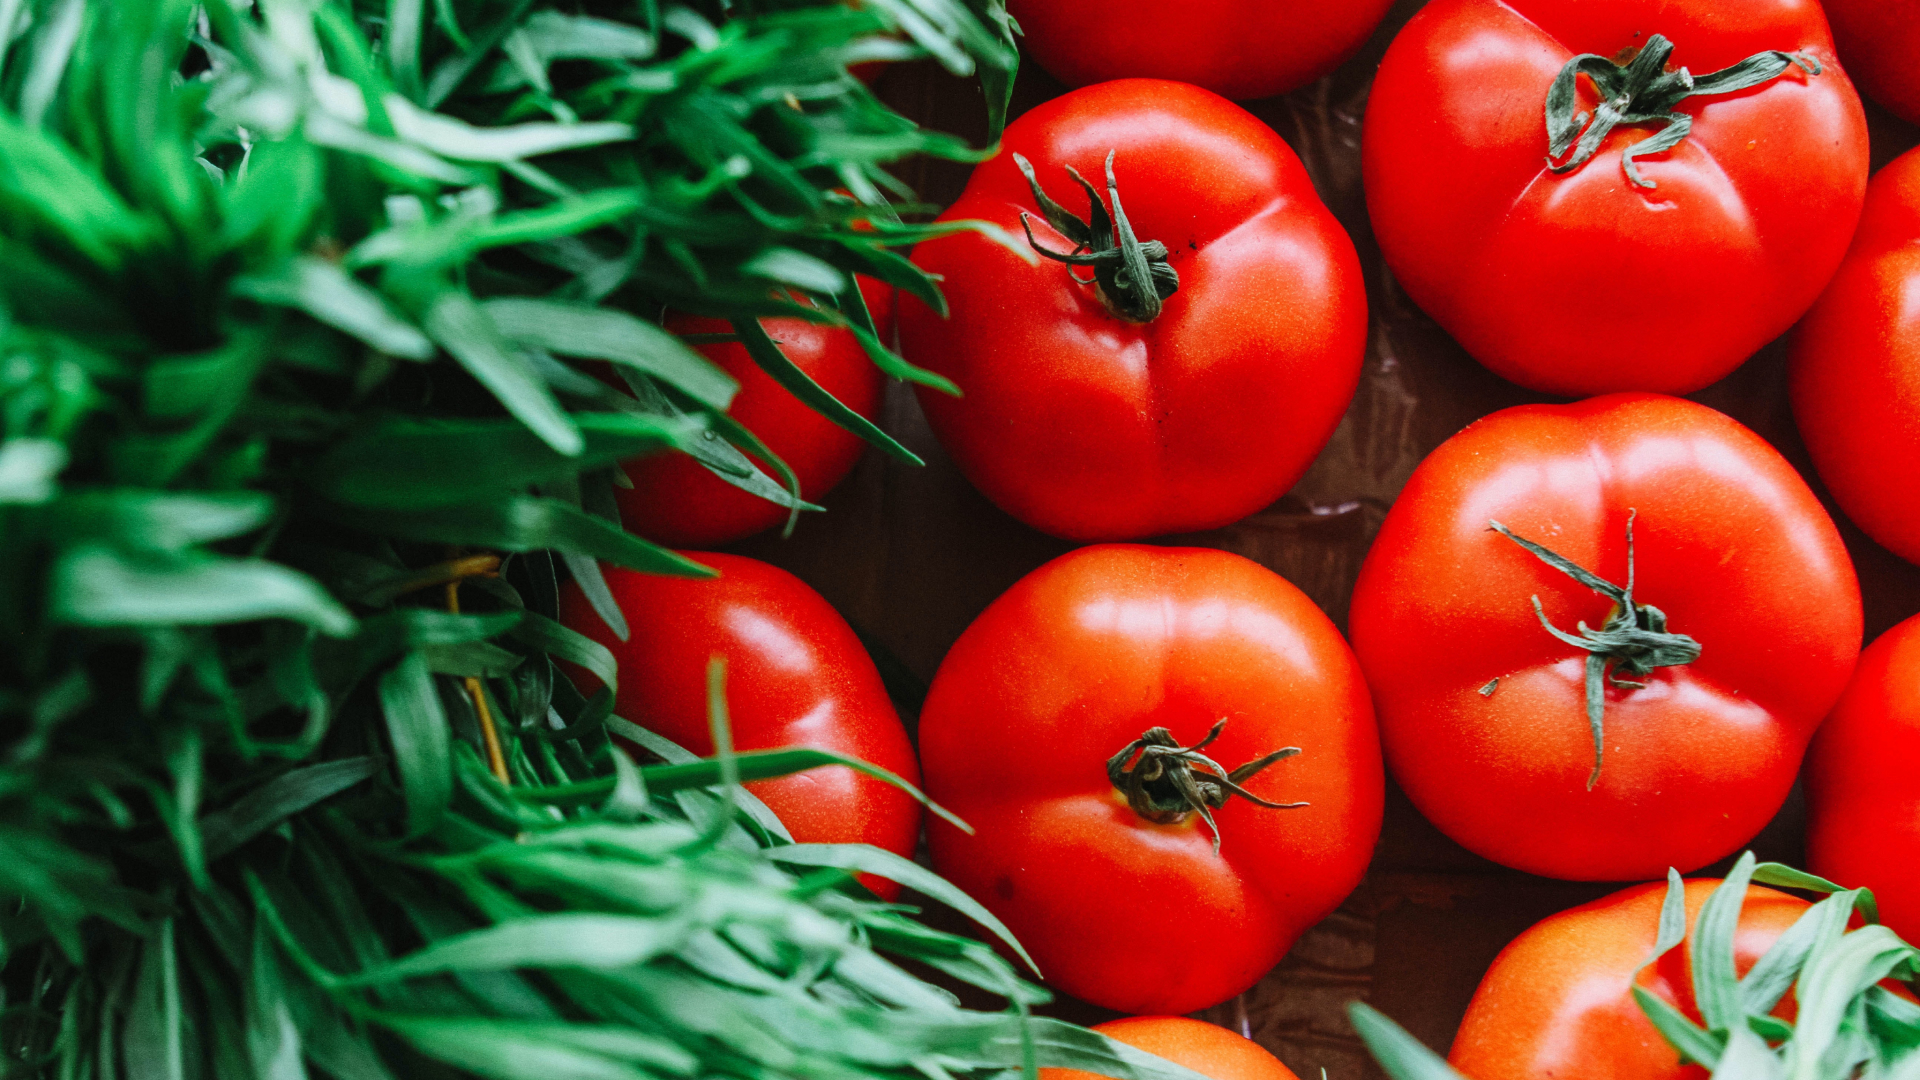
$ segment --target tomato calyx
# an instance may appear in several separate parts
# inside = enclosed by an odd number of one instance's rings
[[[1114,169],[1115,152],[1111,150],[1104,161],[1111,215],[1094,186],[1069,164],[1064,171],[1088,193],[1090,220],[1082,220],[1047,196],[1029,160],[1016,152],[1012,158],[1028,182],[1036,203],[1051,226],[1077,246],[1065,255],[1041,246],[1032,234],[1030,213],[1021,211],[1021,220],[1031,247],[1041,256],[1070,266],[1092,266],[1097,293],[1111,314],[1131,322],[1149,323],[1161,313],[1164,300],[1178,291],[1179,273],[1168,263],[1169,249],[1161,240],[1139,241],[1121,206]]]
[[[1804,54],[1773,50],[1758,53],[1719,71],[1695,78],[1684,66],[1670,72],[1664,68],[1674,49],[1672,41],[1656,33],[1626,65],[1592,53],[1577,55],[1564,65],[1549,88],[1545,106],[1545,120],[1550,142],[1548,165],[1556,175],[1577,169],[1594,155],[1609,133],[1619,125],[1659,125],[1657,133],[1623,151],[1622,162],[1628,179],[1639,188],[1652,189],[1658,186],[1641,175],[1635,162],[1638,157],[1672,149],[1687,138],[1694,119],[1674,109],[1688,97],[1727,94],[1768,82],[1795,65],[1814,77],[1824,71],[1817,59]],[[1592,114],[1577,110],[1576,78],[1583,73],[1591,79],[1602,100]]]
[[[1546,616],[1537,594],[1532,597],[1533,608],[1543,627],[1561,641],[1588,652],[1584,671],[1586,707],[1595,751],[1593,768],[1586,785],[1590,791],[1599,780],[1604,758],[1603,719],[1606,683],[1622,689],[1642,689],[1647,684],[1619,677],[1621,669],[1635,676],[1647,676],[1659,667],[1682,666],[1697,660],[1703,645],[1688,635],[1669,632],[1666,613],[1651,605],[1633,602],[1634,564],[1633,522],[1638,513],[1630,509],[1626,527],[1628,571],[1626,587],[1617,586],[1546,547],[1517,535],[1497,521],[1489,521],[1489,527],[1533,554],[1542,561],[1616,603],[1604,626],[1595,631],[1582,621],[1577,624],[1579,636],[1560,630]]]
[[[1240,783],[1272,765],[1302,752],[1298,747],[1281,748],[1230,771],[1200,752],[1220,735],[1228,719],[1222,717],[1202,740],[1189,747],[1182,747],[1166,727],[1153,727],[1107,760],[1107,770],[1112,785],[1126,797],[1131,808],[1144,819],[1161,824],[1178,824],[1198,812],[1212,833],[1214,853],[1218,855],[1222,838],[1211,811],[1222,807],[1235,795],[1272,810],[1307,807],[1307,802],[1279,803],[1263,799],[1242,788]]]

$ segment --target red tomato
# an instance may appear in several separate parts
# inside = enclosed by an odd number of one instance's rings
[[[1532,873],[1577,880],[1636,880],[1709,864],[1753,836],[1782,804],[1814,728],[1844,687],[1860,648],[1862,613],[1858,584],[1836,528],[1794,469],[1760,438],[1718,412],[1680,399],[1621,394],[1570,405],[1513,407],[1484,418],[1440,446],[1421,464],[1389,513],[1358,578],[1350,616],[1352,640],[1377,702],[1388,765],[1417,807],[1444,832],[1480,855]],[[1623,607],[1489,527],[1494,520],[1619,587],[1630,582],[1641,629],[1686,636],[1697,659],[1634,667],[1649,654],[1616,648],[1596,699],[1588,696],[1588,653],[1543,626],[1543,617],[1562,633],[1626,633]],[[1605,757],[1598,761],[1589,704],[1600,705]],[[1628,528],[1636,555],[1629,574]]]
[[[625,525],[634,532],[671,547],[705,547],[723,545],[786,521],[788,509],[731,485],[683,454],[662,454],[631,459],[624,467],[634,488],[614,489]],[[740,389],[728,411],[796,471],[804,500],[815,501],[842,481],[862,455],[864,442],[812,410],[760,369],[739,343],[696,345],[697,350],[740,382]],[[884,393],[884,377],[850,331],[793,318],[769,318],[762,323],[793,363],[855,412],[876,420]],[[889,335],[893,316],[893,288],[862,278],[861,287],[883,341]],[[675,314],[666,320],[666,329],[679,335],[732,333],[726,320]],[[757,462],[772,477],[780,479],[764,462]]]
[[[1841,260],[1859,213],[1869,169],[1864,110],[1833,52],[1818,0],[1436,0],[1415,17],[1390,47],[1371,91],[1363,138],[1363,172],[1370,214],[1390,269],[1409,295],[1483,363],[1502,376],[1534,389],[1578,396],[1628,389],[1688,393],[1721,378],[1806,312]],[[1577,52],[1619,58],[1637,54],[1658,35],[1672,42],[1668,71],[1682,65],[1701,77],[1772,49],[1796,52],[1817,76],[1776,55],[1773,78],[1747,90],[1668,103],[1650,85],[1631,106],[1684,114],[1692,130],[1678,145],[1633,160],[1647,187],[1629,181],[1623,154],[1656,135],[1654,124],[1619,125],[1581,166],[1557,175],[1549,166],[1549,135],[1542,115],[1550,86]],[[1583,76],[1566,111],[1571,124],[1597,108],[1593,81]],[[1579,157],[1572,148],[1552,159],[1564,164]]]
[[[1298,935],[1333,909],[1360,881],[1378,833],[1384,796],[1377,737],[1361,673],[1335,627],[1301,592],[1274,573],[1237,555],[1205,549],[1102,545],[1071,552],[1033,571],[989,607],[958,639],[934,679],[919,728],[927,792],[977,829],[972,837],[936,821],[928,833],[935,867],[998,915],[1030,951],[1049,984],[1085,1000],[1126,1012],[1185,1013],[1214,1004],[1250,987],[1282,957]],[[1278,810],[1224,797],[1217,781],[1172,748],[1199,745],[1224,717],[1224,728],[1201,752],[1229,771],[1291,746],[1301,752],[1239,779],[1242,787],[1268,802],[1310,804]],[[1188,771],[1220,801],[1208,801],[1214,828],[1177,796],[1174,784]]]
[[[1018,235],[1037,202],[1012,155],[1029,158],[1041,185],[1076,212],[1092,204],[1069,180],[1068,166],[1098,185],[1110,151],[1125,214],[1141,241],[1164,242],[1180,282],[1156,318],[1131,320],[1108,308],[1133,306],[1074,276],[1087,270],[1019,254],[977,234],[965,233],[920,244],[914,261],[939,276],[953,315],[946,321],[912,298],[900,305],[905,356],[956,381],[966,397],[923,392],[919,398],[933,429],[969,479],[1004,510],[1042,531],[1077,540],[1121,539],[1223,526],[1269,504],[1293,485],[1332,433],[1357,385],[1366,332],[1365,293],[1352,243],[1316,196],[1297,158],[1271,129],[1229,101],[1194,87],[1152,80],[1126,80],[1075,91],[1031,110],[1007,129],[1001,154],[979,167],[943,220],[986,219]],[[1075,246],[1038,215],[1031,226],[1037,245],[1064,254]],[[1109,246],[1116,232],[1093,230]]]
[[[1305,0],[1189,0],[1176,4],[1146,0],[1008,0],[1007,8],[1022,27],[1024,45],[1041,67],[1064,83],[1077,87],[1119,78],[1148,77],[1189,82],[1233,99],[1257,99],[1287,92],[1327,75],[1361,46],[1391,5],[1391,0],[1343,0],[1337,3],[1316,3]]]
[[[1509,944],[1498,956],[1477,989],[1456,1036],[1449,1060],[1461,1073],[1476,1080],[1620,1080],[1705,1080],[1707,1070],[1686,1066],[1630,994],[1634,981],[1700,1023],[1692,988],[1691,929],[1717,880],[1692,880],[1685,883],[1689,938],[1635,978],[1635,972],[1654,951],[1666,883],[1639,885],[1545,919]],[[1805,901],[1762,887],[1749,887],[1734,939],[1736,972],[1743,975],[1809,906]],[[1794,1006],[1790,995],[1774,1013],[1791,1020]]]
[[[1148,1016],[1117,1019],[1092,1027],[1110,1038],[1184,1066],[1214,1080],[1298,1080],[1294,1073],[1257,1043],[1218,1026],[1183,1016]],[[1099,1080],[1099,1074],[1070,1069],[1049,1068],[1040,1070],[1040,1080]]]
[[[1848,516],[1877,541],[1909,561],[1920,563],[1920,505],[1911,496],[1911,478],[1920,472],[1920,245],[1920,152],[1909,152],[1886,167],[1873,181],[1859,231],[1842,269],[1794,336],[1790,386],[1795,415],[1820,476]]]
[[[1841,56],[1868,96],[1910,122],[1920,123],[1920,73],[1914,69],[1915,57],[1920,56],[1920,0],[1823,0]]]
[[[738,556],[698,553],[692,557],[721,572],[717,579],[693,580],[605,568],[607,580],[632,629],[629,641],[618,641],[571,581],[562,593],[561,621],[611,649],[620,666],[614,712],[699,754],[712,754],[706,683],[709,658],[718,654],[727,660],[727,698],[733,736],[738,751],[803,745],[834,750],[919,781],[914,752],[872,661],[852,629],[821,596],[791,574],[768,564]],[[774,811],[798,842],[868,843],[911,858],[920,829],[920,805],[898,788],[845,767],[828,767],[745,785]],[[890,883],[867,881],[888,897],[898,892]]]
[[[1920,757],[1920,616],[1895,626],[1864,651],[1850,685],[1812,743],[1806,776],[1809,866],[1813,872],[1851,886],[1872,888],[1885,923],[1908,941],[1920,940],[1920,781],[1913,769]]]

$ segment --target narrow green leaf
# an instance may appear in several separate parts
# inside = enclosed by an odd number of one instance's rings
[[[617,663],[611,651],[601,644],[570,628],[536,613],[529,611],[510,635],[518,642],[585,669],[607,687],[617,688]]]
[[[767,857],[779,863],[844,869],[872,874],[893,881],[950,907],[978,923],[1006,944],[1038,977],[1041,973],[1035,962],[1000,920],[970,896],[935,873],[892,852],[864,844],[824,844],[808,843],[768,849]]]
[[[837,425],[869,442],[897,459],[917,467],[925,463],[865,418],[840,402],[808,376],[781,352],[760,323],[753,319],[735,319],[732,323],[749,355],[759,367],[803,402]]]
[[[559,59],[632,60],[648,59],[657,48],[654,37],[642,30],[624,23],[586,16],[569,15],[556,11],[547,10],[537,12],[527,19],[521,29],[535,52],[544,62]]]
[[[53,532],[64,537],[103,541],[124,548],[174,553],[199,544],[241,536],[266,524],[274,510],[274,500],[264,492],[168,492],[131,488],[96,488],[72,491],[50,510]]]
[[[572,1046],[554,1037],[553,1031],[491,1019],[384,1017],[380,1020],[423,1054],[489,1080],[654,1080],[653,1072],[592,1051]]]
[[[1739,918],[1756,862],[1752,851],[1744,853],[1721,884],[1717,886],[1701,909],[1693,930],[1693,942],[1690,955],[1695,1000],[1708,1030],[1719,1034],[1745,1025],[1734,953],[1734,940]]]
[[[379,696],[407,807],[406,835],[419,837],[437,825],[450,804],[452,793],[452,765],[448,719],[423,654],[417,652],[409,654],[380,678]]]
[[[425,110],[397,95],[389,95],[384,101],[397,135],[439,156],[460,161],[498,163],[632,139],[635,130],[627,123],[607,122],[566,124],[534,123],[479,128],[442,113]]]
[[[1356,1032],[1385,1072],[1395,1080],[1464,1080],[1440,1057],[1391,1020],[1366,1004],[1357,1001],[1349,1004],[1346,1011]]]
[[[1836,924],[1843,928],[1853,904],[1850,894],[1843,893],[1828,898],[1808,909],[1769,948],[1742,979],[1740,986],[1743,1011],[1751,1016],[1769,1013],[1798,978],[1808,957],[1817,943],[1832,933],[1830,928]]]
[[[702,430],[697,420],[622,413],[578,413],[571,419],[582,443],[575,455],[562,454],[526,428],[507,420],[394,417],[345,439],[315,462],[305,475],[308,482],[328,497],[345,503],[378,508],[443,507],[479,501],[667,447],[693,444]]]
[[[1786,1075],[1784,1065],[1755,1032],[1743,1026],[1735,1026],[1729,1034],[1728,1043],[1712,1075],[1720,1080],[1784,1080]]]
[[[375,761],[367,756],[334,760],[292,770],[257,788],[228,807],[205,815],[199,820],[206,858],[210,862],[224,856],[290,817],[363,781],[378,770]]]
[[[353,974],[346,981],[354,985],[374,985],[423,976],[463,970],[485,971],[524,968],[620,968],[640,964],[677,948],[691,930],[686,922],[588,913],[569,913],[513,919],[487,928],[440,939],[412,953],[383,965]]]
[[[1638,985],[1633,985],[1632,992],[1634,999],[1666,1040],[1681,1054],[1684,1060],[1700,1064],[1711,1069],[1719,1063],[1724,1045],[1724,1036],[1708,1032],[1695,1024],[1675,1007]]]
[[[282,263],[269,272],[236,278],[231,287],[235,293],[266,303],[299,309],[385,353],[416,360],[430,359],[434,354],[433,344],[424,333],[396,313],[381,296],[358,281],[336,264],[309,255]]]
[[[725,411],[738,389],[737,381],[661,327],[621,312],[554,301],[514,297],[487,301],[486,311],[504,336],[521,345],[541,348],[557,354],[606,360],[666,381],[702,404]]]
[[[618,640],[625,641],[629,638],[630,630],[624,613],[612,592],[596,560],[589,556],[561,551],[561,558],[571,576],[598,616],[608,627]]]
[[[55,621],[84,626],[205,625],[273,618],[296,619],[336,638],[353,632],[356,620],[313,579],[278,564],[262,560],[212,557],[135,557],[101,545],[83,544],[67,551],[55,564],[51,581],[50,614]]]
[[[424,660],[430,672],[441,675],[490,679],[506,677],[523,661],[520,655],[485,641],[422,645],[417,654]]]
[[[579,455],[586,445],[579,431],[525,359],[512,351],[493,325],[484,308],[463,292],[449,291],[434,302],[426,317],[426,330],[478,380],[490,390],[506,409],[560,454]]]
[[[336,521],[377,534],[415,540],[471,545],[518,552],[546,549],[569,551],[644,572],[703,578],[716,576],[712,569],[634,536],[559,499],[518,496],[483,505],[430,509],[412,513],[334,508],[327,512]]]
[[[839,269],[821,259],[791,248],[770,247],[762,250],[739,267],[741,273],[810,292],[831,295],[839,293],[848,287],[848,279]]]
[[[733,757],[741,781],[773,778],[822,766],[841,765],[885,781],[913,796],[937,816],[970,834],[973,828],[944,808],[933,802],[915,786],[892,772],[850,756],[819,748],[800,747],[786,749],[738,753]],[[658,794],[727,783],[722,763],[712,759],[701,759],[690,763],[647,766],[643,770],[648,788]]]

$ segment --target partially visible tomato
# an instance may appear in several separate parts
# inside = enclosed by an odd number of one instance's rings
[[[614,489],[626,527],[663,545],[700,548],[723,545],[786,521],[788,509],[724,481],[691,458],[678,453],[635,458],[623,466],[634,487]],[[703,344],[695,348],[741,383],[729,413],[785,461],[799,477],[802,499],[816,501],[842,481],[863,453],[863,441],[805,405],[753,363],[741,343]],[[794,318],[769,318],[762,324],[794,364],[856,413],[877,421],[886,379],[850,331]],[[883,341],[892,336],[893,288],[862,277],[860,285]],[[725,320],[676,314],[666,319],[666,328],[677,335],[728,334],[733,329]],[[770,475],[779,478],[766,463],[756,461]]]
[[[1568,396],[1632,390],[1689,393],[1719,379],[1789,327],[1813,302],[1842,259],[1860,211],[1869,165],[1867,131],[1861,102],[1838,63],[1818,0],[1436,0],[1418,13],[1390,46],[1369,96],[1363,136],[1363,172],[1369,212],[1389,267],[1404,290],[1484,365],[1525,387]],[[1706,78],[1750,58],[1766,80],[1744,89],[1672,100],[1684,66],[1704,91],[1716,85]],[[1579,53],[1589,56],[1558,113],[1567,125],[1565,149],[1554,152],[1546,119],[1550,87]],[[1645,54],[1645,88],[1632,96],[1624,77],[1602,110],[1592,74],[1610,78]],[[1590,149],[1573,138],[1622,109],[1659,120],[1615,126]],[[1686,131],[1678,145],[1646,153],[1657,131],[1672,138]]]
[[[1191,1069],[1213,1080],[1298,1080],[1295,1074],[1259,1044],[1216,1025],[1182,1016],[1146,1016],[1115,1019],[1091,1028],[1116,1040]],[[1072,1069],[1048,1068],[1039,1070],[1040,1080],[1099,1080],[1099,1074]]]
[[[1867,95],[1909,122],[1920,123],[1920,70],[1916,70],[1916,58],[1920,56],[1920,0],[1824,0],[1824,9],[1830,21],[1841,58]]]
[[[1911,562],[1920,563],[1920,501],[1912,497],[1912,479],[1920,474],[1920,151],[1910,151],[1884,168],[1873,180],[1859,230],[1840,271],[1794,335],[1790,383],[1794,414],[1819,474],[1849,518],[1881,544]]]
[[[1813,741],[1805,775],[1808,809],[1808,869],[1832,880],[1873,889],[1884,922],[1908,941],[1920,940],[1920,637],[1920,617],[1914,617],[1890,629],[1863,652],[1851,683]]]
[[[1145,277],[1178,291],[1134,287],[1111,251],[1117,293],[1096,282],[1097,268],[1023,256],[973,232],[922,242],[912,258],[940,278],[952,315],[946,320],[912,298],[902,300],[900,331],[905,357],[954,380],[966,396],[921,392],[919,400],[938,438],[971,482],[1005,511],[1042,531],[1074,540],[1117,540],[1224,526],[1264,507],[1292,487],[1330,437],[1357,388],[1367,324],[1364,287],[1352,242],[1319,199],[1297,157],[1269,127],[1233,103],[1194,86],[1133,78],[1074,91],[1029,111],[1006,130],[1000,155],[979,166],[943,220],[983,219],[1021,236],[1025,215],[1037,246],[1064,256],[1076,243],[1051,226],[1014,156],[1027,158],[1041,187],[1071,214],[1094,215],[1086,237],[1111,249],[1119,234],[1070,178],[1069,168],[1103,191],[1109,154],[1122,208],[1141,244],[1164,243],[1165,263]]]
[[[1161,0],[1008,0],[1008,10],[1021,25],[1024,45],[1041,67],[1065,84],[1076,87],[1120,78],[1145,77],[1189,82],[1230,98],[1245,100],[1285,93],[1328,74],[1362,45],[1391,5],[1392,0],[1342,0],[1332,3],[1309,0],[1187,0],[1171,4]]]
[[[1622,393],[1565,406],[1522,406],[1493,413],[1442,444],[1418,468],[1392,508],[1362,567],[1352,602],[1349,631],[1374,693],[1388,765],[1417,807],[1442,831],[1480,855],[1532,873],[1577,880],[1629,881],[1698,868],[1733,851],[1762,828],[1787,797],[1809,737],[1845,686],[1859,651],[1863,619],[1859,586],[1836,527],[1793,467],[1758,436],[1716,411],[1681,399]],[[1540,544],[1596,578],[1587,583],[1549,564],[1518,540]],[[1633,616],[1617,595],[1630,585]]]
[[[987,608],[955,643],[933,680],[918,729],[928,793],[975,827],[971,836],[936,820],[928,833],[935,867],[1002,919],[1034,957],[1048,984],[1096,1004],[1128,1012],[1186,1013],[1245,991],[1280,960],[1297,936],[1337,906],[1364,874],[1382,820],[1383,780],[1371,708],[1358,668],[1334,625],[1297,588],[1255,562],[1217,550],[1102,544],[1070,553],[1035,570]],[[1239,786],[1266,801],[1308,805],[1273,809],[1227,793],[1220,774],[1175,747],[1193,750],[1232,772],[1292,747],[1299,752],[1239,775]],[[1211,813],[1211,824],[1180,795],[1181,777],[1190,777]]]
[[[714,752],[708,718],[707,668],[712,655],[727,659],[727,699],[735,747],[743,751],[802,745],[834,750],[885,768],[913,783],[919,779],[915,755],[874,664],[853,631],[824,598],[790,573],[750,558],[695,552],[692,557],[720,572],[718,579],[694,580],[605,568],[606,579],[631,628],[629,641],[618,641],[571,581],[561,597],[561,621],[609,648],[619,663],[615,713],[704,756]],[[837,766],[747,784],[801,842],[868,843],[911,858],[919,835],[921,808],[910,796],[883,781]],[[867,881],[885,896],[897,893],[890,883]]]
[[[1635,977],[1654,949],[1667,886],[1663,883],[1641,884],[1550,917],[1524,932],[1499,954],[1478,987],[1458,1030],[1449,1060],[1465,1077],[1481,1080],[1705,1080],[1707,1071],[1685,1065],[1630,993],[1635,982],[1700,1022],[1692,985],[1692,927],[1718,880],[1689,880],[1685,887],[1689,933],[1685,942]],[[1736,971],[1743,975],[1809,906],[1808,902],[1762,887],[1749,887],[1734,939]],[[1788,996],[1774,1014],[1791,1020],[1794,1000]]]

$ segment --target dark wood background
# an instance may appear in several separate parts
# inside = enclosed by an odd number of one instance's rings
[[[1393,36],[1425,0],[1400,0],[1360,53],[1327,79],[1282,97],[1245,104],[1288,140],[1358,247],[1368,280],[1372,336],[1359,391],[1336,435],[1296,489],[1267,509],[1225,529],[1155,541],[1227,549],[1262,562],[1306,590],[1342,628],[1361,559],[1391,502],[1419,459],[1467,423],[1502,407],[1551,400],[1488,373],[1399,292],[1383,264],[1363,206],[1359,161],[1361,124],[1372,75]],[[1380,1077],[1343,1019],[1345,1001],[1367,999],[1436,1048],[1445,1049],[1482,973],[1504,943],[1553,912],[1608,894],[1616,885],[1557,882],[1511,871],[1466,852],[1428,824],[1390,782],[1384,829],[1367,879],[1347,904],[1304,937],[1282,964],[1252,991],[1203,1015],[1258,1039],[1305,1080],[1324,1067],[1330,1080]],[[790,540],[764,534],[730,548],[786,567],[816,587],[879,648],[922,681],[930,679],[949,645],[986,605],[1023,575],[1074,546],[1035,532],[1005,515],[970,487],[933,438],[910,391],[896,383],[887,400],[883,427],[927,460],[925,469],[908,468],[870,451],[849,480],[824,500],[829,513],[809,515]],[[1792,422],[1785,391],[1783,343],[1777,341],[1696,399],[1730,414],[1774,443],[1824,495]],[[882,96],[926,126],[984,139],[984,118],[978,89],[925,63],[890,68],[875,84]],[[1920,571],[1870,541],[1829,502],[1861,575],[1868,640],[1920,609]],[[1803,811],[1798,790],[1752,846],[1765,858],[1801,863]],[[1868,102],[1875,168],[1920,142],[1920,131]],[[945,206],[965,184],[966,167],[916,161],[902,171],[928,201]],[[1016,83],[1015,115],[1064,91],[1062,86],[1028,62]],[[1062,1000],[1051,1011],[1089,1024],[1113,1015],[1082,1003]]]

